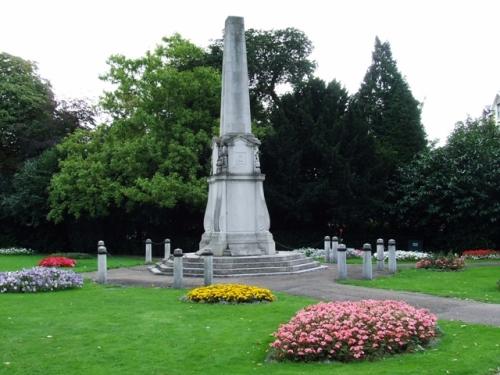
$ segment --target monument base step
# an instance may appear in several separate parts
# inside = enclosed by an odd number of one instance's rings
[[[279,252],[273,255],[235,257],[227,256],[213,257],[213,267],[214,277],[230,277],[259,276],[280,275],[295,274],[320,270],[327,268],[318,262],[302,254],[290,252]],[[193,253],[188,253],[183,258],[183,275],[186,277],[203,277],[204,269],[204,263],[203,256],[199,256]],[[169,258],[148,268],[154,275],[162,275],[173,276],[173,258]]]

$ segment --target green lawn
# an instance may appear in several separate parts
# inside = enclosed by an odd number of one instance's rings
[[[272,339],[270,335],[282,323],[287,321],[297,310],[315,301],[307,298],[278,294],[278,301],[272,304],[226,305],[189,304],[178,300],[184,292],[167,289],[152,289],[133,287],[104,287],[86,282],[84,289],[38,294],[0,294],[0,374],[97,374],[183,374],[350,374],[490,374],[492,369],[500,368],[500,328],[440,321],[444,334],[437,346],[422,353],[400,355],[378,361],[346,364],[338,363],[325,364],[275,363],[266,362],[266,351]]]
[[[0,271],[15,271],[24,268],[30,268],[36,266],[41,259],[48,255],[2,255],[0,258]],[[112,268],[129,267],[144,264],[144,257],[120,256],[108,256],[107,260],[108,268]],[[97,270],[97,257],[90,259],[76,259],[77,263],[76,267],[73,269],[77,272],[85,272]]]
[[[443,272],[431,270],[417,269],[403,269],[393,276],[379,277],[372,280],[350,280],[342,281],[342,283],[360,286],[387,289],[419,292],[441,296],[475,300],[493,303],[500,303],[500,291],[497,287],[496,283],[500,278],[500,266],[481,266],[469,268],[468,267],[461,271],[451,272]]]

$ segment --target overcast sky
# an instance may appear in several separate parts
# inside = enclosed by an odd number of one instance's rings
[[[337,79],[352,93],[356,93],[370,63],[375,37],[389,41],[400,70],[406,78],[416,98],[423,103],[422,120],[430,139],[445,140],[455,123],[469,115],[477,118],[485,106],[491,104],[500,87],[500,0],[438,1],[390,1],[264,0],[241,1],[165,0],[160,1],[104,0],[63,0],[59,1],[39,0],[3,0],[0,9],[0,50],[38,63],[41,76],[49,80],[58,98],[99,98],[104,87],[97,77],[106,71],[106,59],[112,54],[119,53],[134,58],[153,48],[165,36],[177,32],[200,46],[207,46],[212,39],[221,37],[225,19],[229,15],[244,16],[246,28],[271,29],[294,27],[304,31],[312,41],[315,48],[312,56],[318,63],[317,75],[325,80]]]

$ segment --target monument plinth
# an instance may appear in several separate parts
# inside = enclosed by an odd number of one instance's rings
[[[270,220],[262,186],[266,176],[260,172],[259,149],[260,141],[251,133],[251,122],[245,35],[243,17],[228,17],[225,24],[224,35],[220,136],[213,138],[211,175],[208,179],[209,188],[208,199],[204,220],[204,232],[199,247],[199,253],[205,249],[210,248],[215,256],[238,256],[271,255],[276,253],[274,239],[269,231]]]

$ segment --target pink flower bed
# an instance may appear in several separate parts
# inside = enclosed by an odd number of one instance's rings
[[[367,300],[356,302],[337,302],[321,303],[309,306],[297,313],[288,323],[281,325],[277,332],[273,334],[276,339],[271,345],[274,351],[274,357],[279,360],[286,359],[300,361],[334,360],[343,361],[359,360],[397,353],[410,352],[418,346],[423,346],[429,343],[436,335],[436,317],[427,310],[413,307],[404,302],[388,300],[384,301]]]

